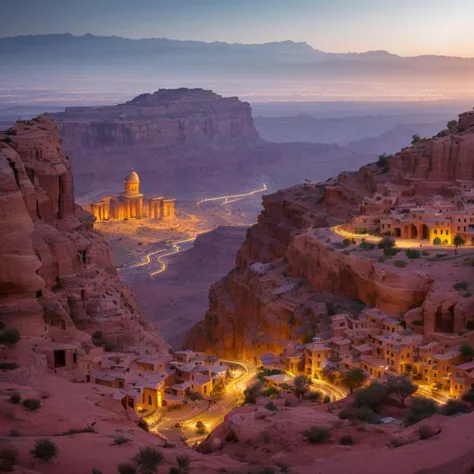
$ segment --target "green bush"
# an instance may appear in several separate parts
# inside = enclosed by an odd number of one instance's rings
[[[392,257],[398,254],[400,250],[400,249],[388,247],[383,249],[384,256],[388,257]]]
[[[7,362],[0,362],[0,370],[10,371],[15,370],[19,368],[19,366],[17,363]]]
[[[415,249],[407,248],[409,249],[406,249],[405,253],[408,259],[419,259],[421,256],[421,252]]]
[[[261,392],[261,394],[262,396],[274,399],[278,399],[279,397],[279,392],[278,388],[274,386],[270,386],[265,390]]]
[[[11,403],[15,404],[19,404],[21,400],[21,396],[19,392],[13,392],[10,397],[9,399]]]
[[[395,247],[395,242],[392,238],[388,237],[384,237],[377,243],[378,248],[382,249],[391,248]]]
[[[387,401],[388,390],[386,385],[379,383],[373,382],[368,387],[357,390],[354,395],[354,405],[356,408],[367,407],[375,411],[382,405]]]
[[[461,414],[468,413],[469,409],[467,405],[463,402],[459,400],[450,400],[440,408],[441,415],[442,414],[446,416],[453,416],[457,414]]]
[[[421,397],[413,397],[410,404],[408,409],[404,416],[404,421],[406,425],[411,425],[416,423],[420,421],[437,413],[438,409],[437,404],[433,400]]]
[[[314,444],[320,444],[325,442],[329,440],[330,436],[330,431],[327,427],[311,426],[305,433],[306,438],[309,443]]]
[[[339,441],[341,445],[353,445],[354,443],[354,439],[349,435],[345,435],[341,436]]]
[[[24,399],[23,402],[23,406],[29,410],[34,411],[35,411],[41,407],[41,401],[38,399]]]
[[[305,394],[305,398],[311,401],[315,401],[316,402],[321,400],[322,394],[321,392],[317,391],[311,391]]]
[[[6,327],[0,334],[0,343],[13,345],[17,343],[20,339],[20,333],[17,328],[10,327]]]
[[[159,450],[152,446],[148,446],[144,447],[140,447],[133,459],[136,464],[137,464],[139,472],[144,474],[155,473],[159,464],[163,462],[163,454]]]
[[[120,474],[137,474],[137,470],[133,464],[126,462],[127,463],[122,463],[118,464],[117,469],[117,473]]]
[[[131,440],[122,435],[118,435],[114,437],[113,444],[116,445],[120,445],[125,444]]]
[[[398,268],[403,268],[407,266],[407,262],[406,262],[402,260],[397,260],[393,262],[393,265]]]
[[[48,462],[57,457],[59,453],[59,448],[54,442],[49,439],[41,439],[37,440],[35,444],[35,448],[31,452],[34,458],[38,458],[46,462]]]
[[[272,402],[268,402],[265,406],[266,409],[270,411],[278,411],[278,409],[274,403]]]

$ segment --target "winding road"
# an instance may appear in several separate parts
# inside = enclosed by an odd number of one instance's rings
[[[159,264],[159,268],[150,272],[152,277],[164,272],[168,268],[165,259],[188,249],[189,247],[186,245],[195,241],[198,235],[209,232],[214,229],[207,229],[194,234],[182,239],[170,242],[171,248],[155,250],[147,254],[137,263],[131,264],[122,269],[130,269],[148,266],[155,262]],[[227,205],[266,191],[268,188],[264,182],[263,186],[255,190],[246,193],[220,196],[202,199],[196,203],[197,208],[201,210],[201,205],[205,203],[215,203],[222,201],[219,206]],[[191,220],[200,221],[195,215],[186,213],[187,217]],[[233,225],[237,227],[249,227],[254,223],[244,224]]]

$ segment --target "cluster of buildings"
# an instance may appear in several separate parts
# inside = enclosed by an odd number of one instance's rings
[[[371,380],[384,379],[388,376],[406,374],[411,376],[418,384],[428,386],[432,389],[442,391],[452,397],[459,397],[474,386],[474,362],[461,355],[460,346],[467,341],[461,336],[453,334],[436,333],[431,336],[432,340],[426,344],[423,336],[406,327],[403,321],[386,314],[376,308],[365,308],[358,317],[348,314],[340,314],[332,317],[331,337],[324,340],[315,337],[310,344],[296,346],[290,344],[279,358],[267,354],[261,357],[261,362],[269,367],[277,368],[278,364],[294,374],[302,373],[313,378],[336,378],[342,373],[353,368],[361,368]]]
[[[140,356],[135,353],[109,353],[100,348],[91,349],[89,354],[80,353],[77,345],[57,343],[52,343],[41,350],[46,355],[47,365],[57,373],[64,375],[73,373],[75,380],[82,379],[83,382],[96,384],[114,389],[112,398],[121,402],[124,407],[133,409],[140,413],[159,408],[182,405],[187,398],[202,398],[207,399],[212,396],[214,388],[224,389],[230,374],[228,366],[220,361],[217,357],[189,350],[177,351],[171,356],[162,357],[151,355]]]
[[[112,220],[122,220],[148,218],[154,219],[175,218],[175,199],[165,199],[162,197],[144,198],[144,196],[140,191],[140,180],[138,175],[134,170],[125,178],[124,188],[124,192],[118,195],[105,197],[100,201],[91,204],[91,211],[98,222]]]
[[[362,200],[352,219],[344,225],[345,230],[361,234],[370,233],[391,236],[403,239],[424,241],[436,245],[456,245],[455,238],[459,237],[465,245],[474,245],[474,190],[470,181],[458,181],[450,189],[451,198],[447,199],[440,196],[431,196],[423,205],[419,205],[413,198],[407,197],[406,188],[395,184],[379,184],[376,193]]]

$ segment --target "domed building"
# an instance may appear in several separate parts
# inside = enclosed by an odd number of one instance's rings
[[[131,171],[124,181],[124,192],[118,195],[105,197],[101,201],[91,204],[91,211],[98,222],[110,220],[122,220],[146,218],[153,218],[158,219],[175,217],[175,199],[164,199],[163,197],[145,198],[140,191],[140,180],[138,175],[135,171]]]

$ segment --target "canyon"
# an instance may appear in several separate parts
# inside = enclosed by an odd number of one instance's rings
[[[57,123],[66,151],[70,156],[75,180],[75,191],[77,196],[89,202],[98,192],[111,194],[121,190],[123,178],[134,168],[142,178],[141,189],[146,193],[159,193],[180,198],[200,198],[212,195],[237,193],[260,186],[264,182],[273,189],[289,186],[301,182],[306,178],[317,175],[319,179],[324,179],[347,167],[354,170],[370,159],[370,155],[355,153],[351,150],[332,144],[294,143],[273,143],[262,140],[254,126],[249,104],[234,97],[223,97],[205,89],[182,89],[160,90],[152,94],[143,94],[130,101],[115,106],[69,107],[63,112],[51,114]]]
[[[409,324],[416,319],[421,319],[426,342],[449,326],[451,332],[462,330],[474,314],[474,299],[469,293],[462,299],[452,287],[459,280],[472,281],[472,267],[468,265],[460,268],[431,264],[423,269],[395,268],[387,261],[382,262],[367,257],[363,251],[337,251],[333,233],[324,230],[349,220],[364,197],[372,195],[378,190],[400,185],[420,206],[432,195],[449,196],[454,183],[472,183],[474,179],[474,112],[460,114],[456,131],[443,132],[430,139],[425,139],[389,157],[387,169],[374,163],[363,166],[356,172],[344,172],[325,182],[298,185],[264,197],[263,210],[256,225],[250,229],[238,254],[235,268],[224,278],[212,286],[209,297],[210,303],[204,320],[196,325],[187,336],[184,346],[195,349],[204,348],[220,355],[254,361],[267,352],[281,353],[290,341],[300,343],[308,333],[322,337],[326,336],[331,314],[347,312],[357,314],[364,306],[377,308],[389,314],[400,316]]]

